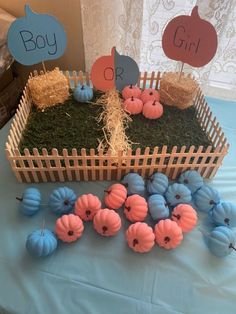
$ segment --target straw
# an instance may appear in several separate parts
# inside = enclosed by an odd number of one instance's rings
[[[128,113],[125,112],[122,107],[122,101],[120,97],[119,98],[119,93],[115,90],[109,90],[96,101],[96,104],[103,106],[104,110],[99,116],[97,120],[99,122],[103,121],[104,125],[103,129],[104,137],[103,139],[99,139],[99,144],[98,149],[106,150],[111,149],[111,156],[117,156],[119,151],[126,153],[131,146],[132,142],[128,138],[125,132],[129,121],[132,121]]]

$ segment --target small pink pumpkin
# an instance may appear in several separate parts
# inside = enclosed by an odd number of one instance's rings
[[[76,202],[75,205],[75,214],[85,221],[88,221],[93,220],[94,216],[98,211],[100,208],[101,210],[101,203],[98,197],[92,194],[84,194],[79,197],[78,197]]]
[[[142,90],[141,92],[141,90],[138,86],[130,85],[128,86],[126,86],[122,91],[122,96],[125,100],[126,99],[133,97],[136,98],[140,98]]]
[[[132,222],[142,221],[145,220],[146,217],[148,212],[148,206],[146,200],[142,196],[135,194],[128,197],[125,203],[124,212],[125,215],[128,220]]]
[[[191,205],[185,204],[178,204],[174,209],[171,217],[173,221],[175,221],[182,230],[184,232],[188,232],[190,231],[196,226],[198,218],[197,219],[197,214],[195,210]]]
[[[55,232],[58,238],[62,240],[64,242],[68,242],[68,243],[76,241],[77,239],[81,237],[84,229],[84,226],[82,221],[79,216],[72,214],[68,214],[70,215],[64,215],[57,219],[56,222],[55,228]]]
[[[107,237],[116,235],[117,234],[121,227],[121,220],[119,215],[113,210],[111,210],[106,208],[104,209],[100,209],[96,214],[94,217],[93,222],[94,229],[100,234]]]
[[[156,242],[159,246],[169,250],[175,248],[180,245],[181,241],[182,241],[183,237],[182,229],[180,228],[176,222],[169,219],[159,221],[155,226],[154,230]]]
[[[113,209],[119,209],[124,203],[127,197],[127,191],[125,187],[121,184],[117,183],[112,185],[111,185],[108,189],[103,192],[105,192],[105,196],[104,201],[107,207]]]
[[[146,90],[145,88],[141,95],[140,99],[142,100],[144,104],[149,101],[158,101],[160,100],[160,96],[157,90],[151,88],[147,88]]]
[[[146,118],[151,119],[157,119],[161,117],[163,113],[163,106],[157,101],[149,101],[145,103],[143,107],[143,114]]]
[[[143,108],[143,103],[140,99],[132,97],[125,100],[123,104],[124,110],[131,114],[135,115],[141,113]]]
[[[155,241],[155,236],[153,232],[152,228],[145,223],[140,222],[136,222],[136,223],[130,225],[126,231],[126,239],[130,248],[136,252],[143,253],[150,251],[154,245]]]

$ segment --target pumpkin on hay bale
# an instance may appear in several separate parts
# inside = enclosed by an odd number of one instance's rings
[[[48,107],[51,107],[57,104],[60,104],[67,100],[69,96],[69,85],[67,79],[59,69],[60,68],[55,68],[55,69],[44,74],[32,77],[28,80],[28,84],[32,100],[37,109],[42,110]]]
[[[198,83],[194,79],[189,76],[183,74],[181,77],[179,72],[166,72],[162,77],[160,83],[160,102],[166,105],[178,107],[180,109],[185,109],[193,105],[193,101],[198,89]]]

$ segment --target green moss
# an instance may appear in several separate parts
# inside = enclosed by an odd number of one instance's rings
[[[79,149],[84,148],[88,149],[91,148],[95,148],[99,145],[97,139],[103,137],[102,126],[97,123],[96,118],[102,109],[102,107],[87,103],[77,103],[71,96],[64,104],[55,106],[47,109],[43,112],[37,111],[37,109],[33,107],[28,120],[27,125],[23,133],[22,139],[20,143],[20,148],[21,152],[26,146],[31,152],[34,147],[39,149],[40,152],[43,147],[50,151],[53,148],[57,148],[60,154],[63,148],[67,148],[70,153],[73,147]]]
[[[102,110],[101,106],[85,103],[77,103],[71,96],[64,104],[49,108],[42,113],[33,108],[30,115],[20,143],[21,152],[26,146],[32,153],[32,148],[37,147],[40,152],[42,148],[47,148],[49,151],[53,148],[57,148],[60,154],[63,148],[67,148],[70,153],[72,148],[83,149],[98,148],[98,138],[103,138],[102,123],[98,124],[96,118]],[[198,146],[202,145],[206,147],[211,144],[206,135],[202,130],[196,118],[195,108],[190,108],[184,111],[171,107],[165,106],[163,116],[157,120],[148,120],[142,115],[132,116],[133,120],[126,131],[131,141],[138,143],[133,145],[133,150],[137,147],[145,148],[147,146],[151,147],[167,145],[170,148],[174,146],[180,147],[184,145],[188,147],[192,145]]]
[[[170,150],[174,145],[179,147],[184,146],[188,148],[193,145],[197,147],[201,145],[205,147],[212,145],[205,133],[201,128],[197,120],[195,108],[191,107],[185,110],[182,110],[168,106],[164,106],[164,111],[163,115],[160,119],[154,120],[147,119],[141,114],[132,117],[133,121],[130,125],[126,132],[129,138],[135,143],[140,143],[133,145],[133,148],[141,147],[142,148],[147,146],[152,147],[157,146],[161,147],[167,145]]]

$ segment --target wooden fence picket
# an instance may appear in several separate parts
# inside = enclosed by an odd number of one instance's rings
[[[52,160],[53,160],[52,156],[49,156],[48,153],[47,149],[45,148],[42,149],[42,154],[44,158],[45,159],[43,159],[46,164],[47,170],[48,168],[48,172],[50,179],[50,181],[55,182],[56,180],[55,176],[53,172],[53,169],[51,165],[50,159],[47,158],[50,157],[51,159]]]
[[[46,168],[44,167],[41,159],[41,155],[40,155],[38,150],[37,148],[33,148],[33,154],[35,158],[35,161],[37,166],[43,182],[47,182],[47,177],[44,169]]]

